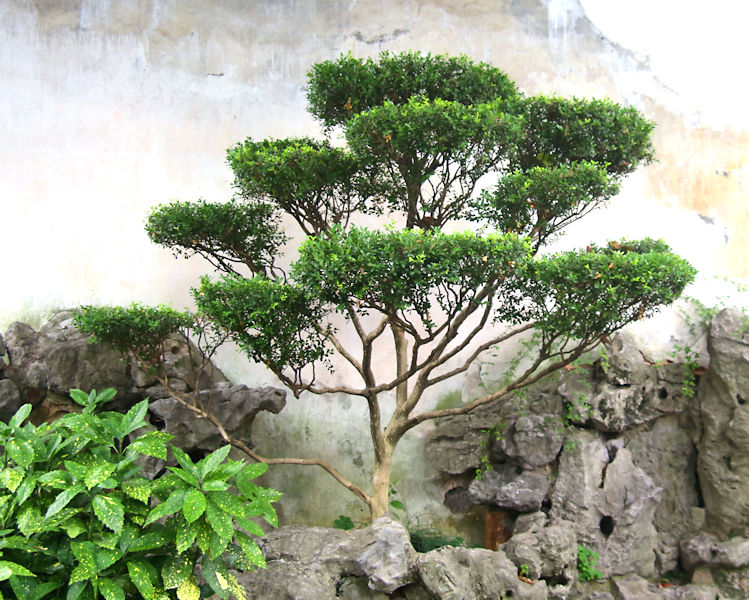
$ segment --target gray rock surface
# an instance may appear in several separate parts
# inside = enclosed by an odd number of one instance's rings
[[[737,537],[722,541],[714,535],[704,532],[694,536],[683,539],[680,544],[681,559],[683,567],[690,572],[698,565],[706,565],[710,567],[723,567],[738,568],[749,566],[749,538]]]
[[[749,526],[749,323],[746,316],[736,310],[726,309],[718,314],[711,323],[708,340],[708,350],[710,354],[710,368],[701,381],[696,400],[696,417],[699,427],[697,435],[698,471],[706,512],[707,525],[713,530],[726,534],[743,533]]]
[[[20,391],[17,386],[12,380],[6,379],[0,380],[0,421],[7,422],[15,413],[22,403]]]
[[[513,510],[519,512],[534,512],[540,509],[543,501],[549,489],[549,480],[547,476],[540,474],[528,472],[517,473],[514,467],[506,465],[493,470],[484,472],[481,479],[475,479],[468,488],[469,495],[476,504],[490,504],[500,508]]]
[[[386,518],[380,518],[366,529],[346,531],[328,528],[292,526],[282,527],[270,533],[260,544],[267,562],[267,569],[242,574],[238,577],[252,599],[289,598],[304,600],[335,598],[342,588],[346,587],[351,598],[379,598],[413,582],[416,571],[416,553],[411,546],[407,532],[401,524]],[[361,581],[353,578],[362,578],[366,583],[366,590]]]
[[[558,455],[562,447],[564,439],[561,433],[561,426],[559,416],[554,414],[535,414],[526,416],[519,416],[510,427],[502,432],[502,439],[493,447],[513,462],[526,469],[534,469],[551,463]]]
[[[689,434],[690,422],[684,415],[673,415],[664,417],[625,433],[621,439],[632,454],[632,461],[662,488],[663,492],[655,510],[653,521],[657,536],[656,551],[656,570],[661,573],[677,568],[679,541],[694,525],[693,509],[699,505],[698,485],[696,474],[697,453]]]
[[[285,407],[286,392],[278,388],[269,387],[257,388],[249,388],[244,385],[232,385],[228,383],[217,383],[212,390],[201,391],[198,396],[199,403],[209,412],[215,415],[231,435],[246,441],[251,440],[251,428],[256,415],[261,411],[268,411],[276,414]],[[196,419],[194,413],[172,398],[164,398],[150,403],[149,411],[164,422],[166,431],[175,435],[174,444],[184,448],[193,448],[210,451],[223,444],[219,434],[214,425],[204,419]]]
[[[564,451],[560,457],[559,473],[552,495],[551,516],[573,522],[579,542],[601,555],[596,567],[606,576],[635,572],[646,577],[655,574],[655,550],[657,538],[653,520],[654,513],[663,492],[645,472],[633,464],[631,453],[625,448],[619,449],[612,458],[600,436],[588,431],[580,431],[570,439],[574,449]]]
[[[458,548],[441,548],[419,556],[417,562],[419,575],[423,585],[434,598],[441,600],[493,600],[497,598],[515,597],[520,586],[516,567],[502,552],[480,549]]]
[[[534,580],[542,579],[547,581],[550,597],[561,599],[568,598],[574,582],[577,563],[577,541],[573,523],[561,520],[548,520],[543,512],[520,516],[516,522],[514,534],[509,540],[501,545],[500,549],[519,569],[521,565],[527,565],[529,577]]]

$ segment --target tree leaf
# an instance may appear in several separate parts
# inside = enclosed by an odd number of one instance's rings
[[[214,451],[203,459],[196,465],[198,470],[200,480],[204,478],[209,474],[213,472],[226,458],[231,450],[231,446],[228,444]]]
[[[77,495],[85,489],[80,483],[68,489],[64,490],[57,495],[55,499],[49,506],[45,515],[45,520],[57,513],[63,508]]]
[[[139,437],[128,446],[128,451],[134,451],[163,460],[167,460],[167,452],[166,443],[175,436],[162,431],[151,431]]]
[[[14,493],[24,478],[24,475],[14,468],[7,468],[0,471],[0,484]]]
[[[176,548],[178,553],[181,553],[190,548],[193,544],[200,529],[200,521],[196,521],[192,523],[179,523],[177,527],[176,542]]]
[[[147,525],[154,522],[162,517],[170,515],[178,511],[182,508],[186,494],[188,490],[181,488],[172,491],[166,500],[152,509],[146,519],[145,524]]]
[[[165,589],[171,589],[178,588],[183,583],[188,580],[192,574],[194,565],[193,559],[185,553],[181,555],[168,557],[162,567],[161,573],[163,584]]]
[[[144,418],[148,408],[148,400],[146,399],[132,406],[125,415],[119,426],[118,438],[123,438],[130,433],[146,425]]]
[[[150,600],[154,595],[154,586],[157,582],[157,574],[154,567],[145,560],[139,559],[135,559],[127,562],[128,572],[131,580],[145,600]]]
[[[150,480],[140,477],[123,481],[120,486],[123,492],[129,497],[139,501],[148,505],[151,494],[152,483]]]
[[[178,588],[177,593],[178,600],[200,600],[200,589],[193,579],[188,579],[181,584]]]
[[[14,415],[10,420],[8,424],[11,429],[15,429],[21,426],[23,422],[27,419],[32,409],[32,404],[24,404],[18,409]]]
[[[4,560],[0,560],[0,569],[8,569],[11,575],[29,577],[36,577],[36,575],[23,566],[14,562]]]
[[[171,537],[162,529],[154,529],[138,536],[130,545],[128,550],[132,553],[163,547],[169,543]]]
[[[94,577],[99,571],[96,561],[96,557],[97,547],[92,543],[87,541],[79,542],[73,541],[70,545],[74,555],[78,562],[72,571],[69,582],[71,584],[81,581],[86,581]]]
[[[113,580],[108,578],[99,578],[99,591],[106,600],[125,600],[125,593],[121,586]]]
[[[232,539],[234,530],[232,517],[217,506],[209,499],[206,508],[206,516],[215,533],[223,540],[229,541]]]
[[[191,523],[200,517],[205,511],[207,502],[204,494],[199,490],[195,489],[190,491],[186,494],[182,510],[183,514],[187,522]]]
[[[89,491],[94,487],[101,484],[106,481],[115,470],[117,465],[107,462],[99,462],[88,469],[85,477],[84,478],[84,483]]]
[[[266,562],[261,550],[257,543],[251,538],[242,532],[236,532],[237,540],[245,555],[253,564],[264,569],[266,566]]]
[[[119,500],[112,496],[102,494],[98,494],[93,498],[92,503],[93,509],[96,516],[106,527],[117,533],[121,532],[124,522],[124,508],[122,504]]]
[[[34,461],[34,450],[31,444],[26,441],[13,438],[6,442],[5,447],[6,451],[12,460],[18,465],[22,467],[27,467]]]

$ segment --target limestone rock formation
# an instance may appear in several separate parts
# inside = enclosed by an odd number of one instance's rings
[[[699,427],[696,433],[698,456],[698,473],[705,505],[708,526],[717,532],[728,534],[743,533],[749,526],[749,403],[749,321],[745,315],[734,310],[727,309],[720,312],[712,321],[708,339],[708,349],[710,356],[710,368],[700,383],[695,412]]]
[[[522,471],[518,474],[513,466],[505,465],[483,473],[482,477],[473,481],[468,489],[468,493],[473,502],[477,504],[490,504],[503,509],[508,509],[523,513],[539,511],[549,489],[549,480],[547,476],[535,473]]]
[[[108,408],[115,410],[125,409],[142,398],[149,397],[152,401],[149,413],[152,422],[176,436],[176,443],[188,451],[208,452],[223,444],[216,428],[206,420],[196,419],[193,413],[176,402],[154,375],[134,362],[123,359],[119,352],[103,344],[90,344],[86,335],[79,332],[72,323],[73,311],[68,310],[55,313],[38,332],[25,323],[14,322],[0,341],[0,359],[7,351],[8,361],[0,370],[0,420],[8,420],[22,403],[29,402],[34,408],[30,419],[37,423],[54,419],[67,412],[81,410],[67,395],[72,387],[85,390],[115,387],[119,393]],[[243,385],[231,385],[220,371],[211,364],[203,365],[195,348],[179,339],[167,345],[165,356],[166,370],[170,386],[179,391],[198,391],[198,400],[217,416],[229,433],[249,442],[252,422],[259,411],[279,412],[285,405],[286,391],[274,388],[251,389]]]

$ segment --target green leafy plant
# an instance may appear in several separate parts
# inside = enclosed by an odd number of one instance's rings
[[[475,477],[480,480],[484,477],[484,473],[493,469],[489,456],[489,451],[491,444],[502,440],[503,436],[503,432],[507,424],[503,422],[499,422],[491,428],[480,430],[485,436],[480,443],[480,448],[481,454],[479,467],[475,470]]]
[[[636,110],[610,101],[523,95],[500,69],[465,57],[385,52],[376,58],[360,59],[347,55],[311,66],[306,94],[311,114],[343,144],[305,138],[246,140],[227,151],[238,196],[226,204],[173,202],[154,208],[145,227],[151,239],[180,255],[202,255],[221,273],[215,278],[204,277],[193,293],[199,322],[206,323],[217,341],[234,340],[250,359],[265,365],[296,395],[348,394],[367,405],[374,464],[370,486],[359,487],[325,462],[313,459],[257,459],[321,466],[366,504],[373,519],[389,511],[394,450],[405,434],[425,421],[468,413],[488,403],[502,401],[595,348],[605,336],[673,301],[693,278],[694,269],[659,240],[622,240],[562,253],[539,252],[566,227],[607,202],[617,192],[624,176],[653,159],[652,124]],[[516,363],[498,387],[458,406],[427,409],[422,404],[432,387],[466,372],[487,349],[528,339],[528,356]],[[305,238],[290,269],[280,269],[275,260],[286,237],[279,224],[285,214]],[[362,214],[388,217],[393,225],[377,229],[356,225]],[[341,361],[355,373],[350,382],[327,376]],[[477,232],[448,232],[451,222],[474,220]],[[109,340],[127,348],[128,332]],[[106,326],[87,329],[103,342]],[[187,402],[199,417],[211,418],[192,402]],[[380,368],[382,357],[392,357],[392,368]],[[394,399],[394,411],[382,408]]]
[[[595,568],[599,555],[594,551],[578,543],[578,565],[579,577],[581,581],[592,581],[600,579],[603,577],[603,573]]]
[[[349,530],[354,528],[355,524],[353,520],[348,516],[344,515],[339,515],[339,517],[334,520],[333,524],[335,528],[343,530]]]
[[[146,424],[147,400],[140,401],[126,413],[100,412],[101,405],[115,397],[115,389],[100,392],[71,390],[71,397],[82,407],[81,412],[68,414],[56,421],[36,426],[27,421],[32,406],[24,404],[8,423],[0,423],[0,596],[37,600],[48,597],[81,600],[141,598],[146,600],[195,599],[215,594],[222,598],[246,598],[231,568],[243,570],[264,566],[264,557],[252,536],[264,534],[253,518],[260,516],[275,526],[277,520],[273,504],[281,494],[252,483],[268,466],[227,459],[230,446],[223,446],[196,463],[178,447],[167,445],[172,436],[159,430],[136,435]],[[169,450],[179,464],[152,481],[140,475],[137,461],[145,455],[167,460]],[[207,584],[199,585],[197,566]]]
[[[520,564],[518,568],[518,572],[519,576],[526,578],[528,578],[529,577],[530,567],[528,564]]]

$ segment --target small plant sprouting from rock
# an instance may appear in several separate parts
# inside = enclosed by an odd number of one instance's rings
[[[475,473],[475,478],[481,480],[485,472],[493,469],[492,465],[489,458],[489,449],[493,441],[501,441],[503,437],[503,431],[507,424],[503,422],[499,422],[491,428],[480,430],[486,436],[482,439],[480,447],[482,454],[480,460],[480,464]]]
[[[578,543],[578,568],[580,580],[585,582],[597,580],[603,578],[603,573],[595,568],[599,555],[598,553]]]
[[[339,517],[334,520],[333,524],[336,529],[345,530],[343,531],[349,530],[355,528],[355,524],[353,520],[349,516],[345,515],[339,515]]]

